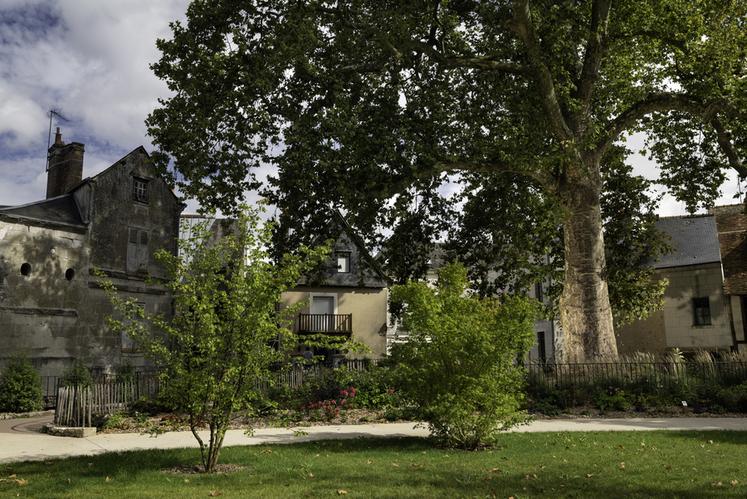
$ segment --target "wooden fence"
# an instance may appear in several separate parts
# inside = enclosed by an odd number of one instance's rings
[[[158,391],[157,378],[152,375],[146,376],[139,376],[127,381],[101,380],[88,386],[75,385],[69,386],[59,386],[57,390],[55,414],[54,419],[55,424],[61,426],[91,426],[93,417],[110,414],[124,410],[132,403],[142,397],[153,397]]]
[[[60,426],[91,426],[94,417],[111,414],[127,409],[130,404],[141,398],[152,398],[158,393],[159,387],[158,376],[153,373],[136,373],[132,378],[124,381],[112,377],[100,376],[89,386],[57,386],[56,397],[56,405],[54,423]],[[325,368],[318,365],[311,366],[295,365],[290,369],[276,373],[273,380],[274,386],[282,386],[294,389],[301,387],[306,380],[320,375]],[[337,367],[345,367],[351,370],[363,371],[378,363],[377,359],[343,359]],[[258,380],[255,385],[259,390],[267,390],[270,382]]]

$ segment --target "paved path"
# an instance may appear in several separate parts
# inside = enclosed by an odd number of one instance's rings
[[[138,434],[101,434],[87,438],[54,437],[37,432],[39,428],[50,420],[50,416],[0,421],[0,463],[23,460],[42,460],[50,458],[98,454],[108,452],[144,449],[160,449],[198,447],[190,432],[171,432],[154,437]],[[511,430],[519,432],[611,431],[687,430],[730,430],[747,431],[747,418],[632,418],[628,419],[560,419],[538,420]],[[415,428],[412,423],[388,423],[382,424],[314,426],[301,428],[306,434],[294,433],[294,429],[280,428],[258,429],[250,438],[240,430],[232,430],[227,433],[224,446],[292,443],[325,439],[338,439],[368,437],[402,437],[409,436],[422,437],[428,435],[424,428]]]

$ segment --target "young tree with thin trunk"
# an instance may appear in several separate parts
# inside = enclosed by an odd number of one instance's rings
[[[279,240],[293,241],[300,227],[320,226],[329,203],[345,209],[350,222],[370,239],[416,214],[438,234],[437,214],[443,211],[443,185],[460,181],[473,197],[507,176],[515,178],[514,189],[527,188],[553,203],[562,226],[564,274],[559,306],[562,329],[557,350],[559,360],[572,361],[617,357],[610,297],[601,207],[607,153],[627,132],[647,131],[651,140],[651,152],[660,162],[662,182],[691,208],[711,204],[729,166],[744,176],[747,71],[745,67],[747,2],[740,0],[586,0],[559,2],[548,0],[424,0],[394,2],[367,0],[299,2],[223,0],[190,4],[186,24],[172,23],[172,39],[157,42],[163,56],[152,68],[175,93],[148,117],[149,131],[162,153],[162,165],[172,158],[183,189],[210,204],[228,209],[247,189],[262,185],[255,169],[269,163],[279,170],[268,189],[281,210],[280,221],[296,230],[279,234]],[[427,229],[415,235],[430,238]]]
[[[129,335],[159,370],[162,396],[178,411],[188,416],[190,429],[199,444],[204,471],[212,473],[217,465],[225,434],[236,411],[252,412],[262,398],[261,386],[271,382],[275,371],[289,359],[281,346],[294,348],[298,342],[290,329],[295,308],[278,309],[282,292],[296,285],[300,276],[320,262],[327,250],[302,248],[294,255],[287,254],[277,263],[271,262],[266,249],[272,229],[267,225],[261,226],[256,211],[243,211],[227,233],[218,238],[207,223],[192,226],[189,238],[180,241],[181,254],[177,256],[165,250],[155,253],[167,276],[162,286],[174,297],[174,314],[169,317],[150,314],[134,299],[121,296],[111,282],[102,277],[102,283],[115,307],[117,317],[109,320],[113,330]],[[206,426],[208,431],[207,439],[199,433]]]

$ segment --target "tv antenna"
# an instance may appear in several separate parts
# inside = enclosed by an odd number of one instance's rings
[[[52,127],[53,117],[57,117],[59,121],[60,120],[67,122],[69,120],[61,114],[58,110],[54,109],[50,109],[49,114],[49,126],[48,135],[47,154],[47,158],[46,162],[45,171],[49,171],[49,149],[51,146],[51,133]]]

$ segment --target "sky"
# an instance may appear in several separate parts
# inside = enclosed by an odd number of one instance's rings
[[[84,177],[95,175],[138,146],[151,150],[152,146],[145,129],[144,120],[160,98],[168,97],[169,92],[164,83],[153,75],[148,66],[160,57],[155,45],[156,38],[169,36],[168,22],[183,18],[189,0],[0,0],[0,205],[16,205],[44,198],[46,186],[45,162],[49,127],[49,109],[57,109],[66,119],[52,124],[61,127],[64,142],[81,142],[85,144]],[[629,158],[635,172],[655,180],[659,171],[655,164],[638,153]],[[684,205],[666,195],[660,204],[659,213],[664,216],[685,214]],[[732,174],[723,188],[719,204],[735,204],[736,178]],[[643,146],[644,136],[639,134],[628,139],[628,145],[636,151]],[[194,211],[197,205],[190,201],[186,211]]]

